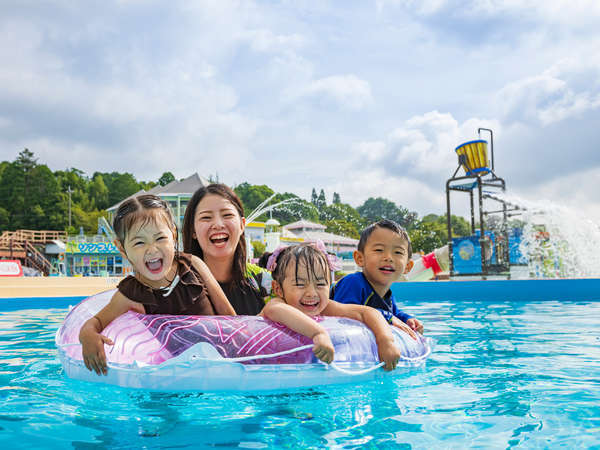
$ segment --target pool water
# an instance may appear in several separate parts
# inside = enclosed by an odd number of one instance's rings
[[[412,302],[402,306],[426,324],[427,334],[438,341],[434,352],[425,367],[407,370],[403,376],[356,386],[348,385],[259,395],[147,392],[70,380],[63,374],[54,345],[54,335],[68,309],[61,304],[53,308],[42,302],[23,302],[22,310],[12,306],[3,310],[0,298],[0,446],[7,448],[209,448],[440,448],[483,447],[487,448],[600,447],[600,302]]]

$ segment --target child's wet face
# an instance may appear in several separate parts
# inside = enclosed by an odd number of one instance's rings
[[[330,284],[328,280],[328,275],[315,266],[315,272],[309,271],[304,263],[300,262],[296,277],[296,264],[292,262],[286,267],[285,277],[281,287],[283,292],[281,294],[287,304],[296,308],[310,316],[315,316],[320,314],[325,308],[329,300],[329,290]]]
[[[228,200],[218,195],[210,194],[206,194],[198,204],[194,216],[194,237],[202,249],[204,257],[215,258],[233,257],[241,235],[244,229],[244,221],[233,204]]]
[[[144,283],[152,287],[161,287],[169,283],[174,274],[170,272],[172,271],[175,254],[175,239],[174,230],[157,214],[154,218],[136,222],[126,235],[123,247],[126,257],[132,265],[138,278]]]
[[[408,242],[399,234],[387,228],[377,227],[369,237],[363,251],[355,251],[355,259],[357,264],[361,267],[366,278],[378,292],[386,292],[394,281],[398,281],[407,270],[408,260]]]

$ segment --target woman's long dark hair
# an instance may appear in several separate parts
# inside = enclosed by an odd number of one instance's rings
[[[210,194],[219,196],[229,201],[235,207],[240,217],[240,221],[244,216],[244,211],[241,201],[232,189],[225,185],[220,183],[214,183],[200,188],[194,193],[187,206],[184,218],[183,227],[182,231],[184,252],[203,258],[203,252],[197,240],[193,237],[194,233],[194,220],[197,207],[199,203],[205,196]],[[246,243],[244,230],[242,231],[234,255],[232,271],[232,281],[238,284],[246,279]]]

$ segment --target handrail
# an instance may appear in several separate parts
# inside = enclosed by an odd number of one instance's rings
[[[25,243],[26,257],[26,261],[30,263],[37,269],[44,273],[46,275],[57,271],[41,252],[40,252],[30,243],[27,240]]]
[[[0,237],[0,250],[3,253],[9,252],[13,257],[22,258],[24,265],[32,267],[47,275],[51,273],[57,273],[57,271],[44,255],[32,244],[32,242],[40,244],[60,239],[66,241],[67,233],[62,231],[36,230],[18,230],[16,231],[4,231]]]
[[[67,234],[65,231],[47,230],[17,230],[15,231],[4,231],[0,237],[0,248],[3,244],[6,245],[11,240],[14,242],[23,242],[27,241],[37,243],[46,243],[56,240],[67,241]]]

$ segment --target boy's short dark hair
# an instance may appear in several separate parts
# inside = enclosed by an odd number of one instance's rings
[[[383,219],[368,226],[361,232],[360,239],[358,245],[358,251],[363,252],[369,238],[376,228],[385,228],[390,230],[400,235],[408,244],[407,248],[408,256],[408,260],[410,260],[412,256],[412,247],[409,235],[405,229],[397,223],[391,220],[387,219]]]

